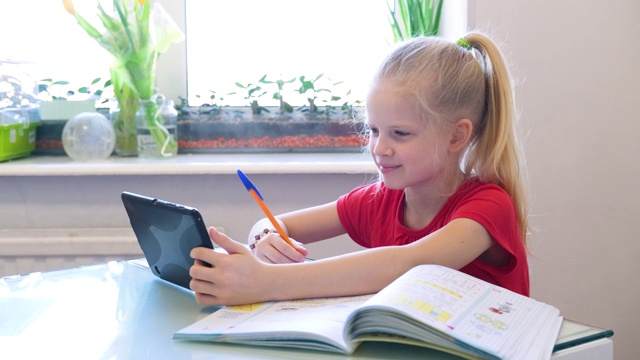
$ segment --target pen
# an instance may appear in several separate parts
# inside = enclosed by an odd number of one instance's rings
[[[290,239],[289,239],[287,235],[266,205],[263,200],[263,197],[255,186],[241,170],[237,170],[237,173],[240,179],[246,188],[253,197],[269,220],[276,230],[281,237],[292,247],[294,246]]]

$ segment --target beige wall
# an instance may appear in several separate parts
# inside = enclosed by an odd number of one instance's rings
[[[640,101],[640,47],[637,42],[640,35],[640,2],[635,0],[595,1],[569,0],[471,0],[470,18],[477,28],[490,30],[504,43],[520,83],[517,87],[523,130],[527,135],[525,143],[532,199],[532,222],[537,228],[531,237],[532,296],[557,306],[569,318],[613,329],[615,359],[636,359],[637,324],[640,319],[640,293],[638,275],[640,271],[640,243],[636,228],[640,218],[640,191],[636,186],[640,173],[640,143],[637,138],[640,131],[638,108]]]

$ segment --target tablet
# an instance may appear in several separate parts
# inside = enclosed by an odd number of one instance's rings
[[[182,287],[189,289],[190,276],[188,271],[194,262],[190,255],[191,250],[196,247],[214,248],[201,215],[195,208],[129,192],[123,192],[121,197],[135,235],[152,272],[159,278]]]

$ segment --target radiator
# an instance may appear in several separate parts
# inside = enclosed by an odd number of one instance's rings
[[[0,230],[0,277],[62,269],[101,263],[114,260],[124,260],[143,257],[142,253],[131,228],[110,228],[108,229],[48,229],[26,230],[16,229]]]

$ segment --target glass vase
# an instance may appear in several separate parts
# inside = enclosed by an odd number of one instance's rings
[[[140,99],[138,109],[136,115],[137,137],[137,149],[138,157],[151,158],[167,158],[176,156],[178,151],[177,138],[177,120],[178,114],[175,108],[172,100],[167,100],[161,95],[156,95],[149,99]]]
[[[137,156],[138,147],[137,140],[137,134],[136,115],[139,104],[139,98],[134,94],[114,101],[110,109],[109,116],[115,132],[116,137],[115,146],[115,153],[119,156],[127,157],[130,156]]]

